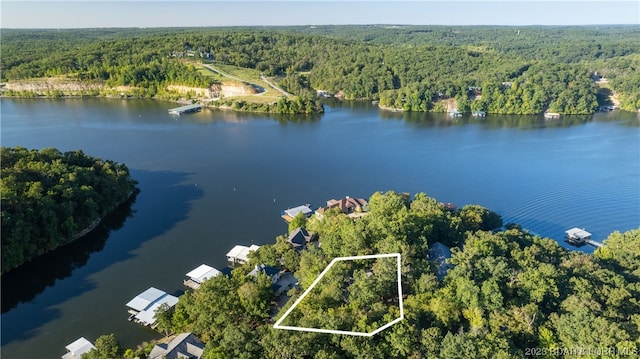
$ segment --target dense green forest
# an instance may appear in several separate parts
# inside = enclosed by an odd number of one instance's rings
[[[4,273],[42,254],[72,241],[86,229],[92,227],[103,217],[124,201],[129,198],[137,183],[130,176],[126,165],[89,156],[80,151],[61,152],[52,148],[37,150],[31,150],[21,147],[8,148],[1,147],[1,166],[2,176],[0,180],[2,232],[1,247],[2,255],[1,272]]]
[[[630,357],[640,352],[640,229],[611,234],[593,255],[564,249],[554,240],[535,236],[513,224],[503,225],[500,216],[478,205],[471,205],[452,211],[423,193],[413,196],[388,192],[371,195],[368,215],[355,220],[335,211],[327,211],[323,219],[295,220],[317,235],[320,244],[300,251],[293,249],[284,235],[276,238],[275,244],[263,246],[250,256],[250,262],[235,269],[231,278],[221,275],[206,281],[198,290],[185,292],[174,310],[157,313],[158,329],[167,333],[192,331],[207,343],[204,358],[520,358],[528,356],[560,357]],[[273,324],[334,257],[401,252],[401,279],[403,288],[405,319],[370,338],[274,329]],[[299,326],[366,331],[397,317],[396,268],[388,262],[368,263],[356,261],[342,266],[315,290],[292,320]],[[256,263],[276,266],[294,273],[301,286],[288,292],[292,297],[284,307],[277,309],[271,280],[265,276],[246,276]],[[430,260],[428,250],[437,241],[452,247],[451,268],[441,281],[437,278],[437,262]],[[600,351],[606,355],[583,355]],[[135,352],[130,349],[125,357],[131,357]]]
[[[210,87],[213,81],[197,71],[194,62],[207,61],[255,69],[266,75],[279,79],[282,86],[302,99],[304,106],[295,106],[296,100],[268,110],[283,113],[316,108],[308,96],[318,90],[340,94],[349,99],[379,100],[381,106],[410,111],[446,111],[449,101],[455,99],[457,108],[464,112],[484,110],[490,113],[533,114],[548,111],[570,114],[592,114],[599,105],[606,105],[611,92],[616,94],[622,108],[635,111],[640,107],[640,41],[640,26],[521,27],[471,26],[457,27],[431,26],[316,26],[308,27],[57,30],[3,30],[2,80],[6,81],[64,75],[84,81],[96,81],[111,86],[131,86],[139,96],[161,96],[171,84]],[[256,104],[236,104],[235,109],[264,110]],[[594,81],[603,76],[608,81],[604,87],[597,86]],[[191,55],[184,58],[176,57],[176,53]]]

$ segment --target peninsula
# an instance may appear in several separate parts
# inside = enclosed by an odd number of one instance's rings
[[[2,178],[0,180],[1,196],[2,240],[1,245],[2,259],[1,270],[3,274],[12,269],[32,260],[38,256],[80,238],[88,233],[100,223],[101,219],[131,197],[136,190],[137,182],[131,178],[128,168],[122,164],[89,156],[80,151],[61,152],[52,148],[37,150],[31,150],[21,147],[8,148],[2,146],[1,151]]]

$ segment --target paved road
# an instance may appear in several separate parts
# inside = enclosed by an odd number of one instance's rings
[[[276,90],[280,92],[287,97],[291,97],[293,95],[289,93],[283,90],[283,89],[269,81],[265,76],[261,74],[260,76],[262,80],[268,84],[271,87]]]

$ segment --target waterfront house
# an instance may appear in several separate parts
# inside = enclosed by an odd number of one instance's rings
[[[242,264],[248,262],[249,259],[248,256],[249,253],[256,250],[260,248],[260,246],[252,245],[249,247],[241,245],[235,245],[226,255],[228,261],[235,264]]]
[[[312,236],[304,227],[299,227],[291,232],[288,237],[288,241],[295,249],[300,250],[305,248],[307,244],[312,241]]]
[[[147,358],[150,359],[183,359],[181,358],[197,359],[201,358],[204,350],[205,344],[201,341],[192,333],[182,333],[175,336],[172,340],[167,343],[159,343],[154,346]]]
[[[90,341],[83,337],[81,337],[65,347],[69,351],[60,358],[65,359],[81,359],[82,355],[89,352],[93,349],[95,349],[95,347]]]
[[[591,239],[592,234],[582,229],[575,227],[564,232],[566,233],[565,237],[568,242],[572,244],[583,244],[587,241]]]
[[[256,265],[252,271],[247,274],[247,276],[251,276],[256,277],[261,273],[263,273],[268,277],[271,279],[272,284],[276,284],[276,283],[280,277],[281,273],[280,269],[262,264],[260,265]]]
[[[302,213],[307,217],[308,217],[313,214],[313,210],[308,206],[310,205],[302,205],[292,208],[290,208],[282,212],[282,218],[289,222],[299,214]]]
[[[354,198],[347,196],[339,200],[333,199],[328,200],[325,207],[319,208],[316,212],[321,219],[326,211],[332,208],[336,208],[342,213],[355,217],[368,211],[368,203],[365,199],[359,198]]]
[[[164,304],[168,305],[171,308],[177,304],[178,298],[154,287],[151,287],[135,297],[126,304],[127,307],[130,314],[129,320],[132,320],[140,324],[154,328],[156,325],[154,317],[158,308]]]
[[[193,289],[198,289],[203,282],[222,273],[218,270],[205,264],[203,264],[186,274],[187,278],[183,281],[184,285]]]

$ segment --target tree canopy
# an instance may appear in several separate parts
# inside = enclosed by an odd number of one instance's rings
[[[80,151],[61,152],[53,148],[36,149],[29,150],[22,147],[2,147],[0,151],[2,176],[0,181],[2,233],[2,273],[31,260],[37,256],[70,242],[83,234],[84,230],[91,228],[103,217],[131,196],[137,182],[131,178],[127,167],[122,164],[89,156]]]
[[[531,354],[526,348],[543,348],[547,353],[560,348],[577,348],[633,354],[640,351],[640,288],[638,284],[640,229],[611,235],[594,255],[563,249],[555,240],[535,236],[513,224],[497,231],[503,224],[500,216],[481,206],[469,205],[459,210],[451,210],[421,192],[409,200],[406,195],[389,192],[372,194],[369,203],[369,213],[354,220],[336,211],[326,211],[322,219],[312,217],[305,225],[318,236],[319,245],[296,251],[281,235],[273,245],[265,245],[251,255],[250,262],[233,270],[233,277],[217,276],[204,283],[200,289],[181,296],[171,320],[174,331],[192,331],[207,342],[204,358],[242,357],[283,358],[469,358],[523,358]],[[401,252],[405,319],[370,338],[273,329],[273,324],[336,256]],[[300,311],[291,318],[304,326],[367,330],[397,315],[397,294],[392,290],[395,283],[387,280],[396,268],[384,263],[357,262],[336,266],[301,304]],[[288,292],[291,297],[283,307],[277,305],[269,278],[246,276],[254,265],[265,261],[294,273],[301,286]],[[451,268],[441,281],[436,278],[437,263],[429,255],[429,247],[441,241],[452,247]],[[286,262],[279,260],[294,252],[297,260]]]
[[[409,111],[445,111],[453,99],[458,109],[464,112],[477,111],[506,114],[536,114],[547,110],[567,114],[591,114],[607,100],[597,95],[603,91],[593,81],[603,76],[610,80],[606,88],[615,92],[623,108],[634,111],[640,107],[638,76],[640,45],[635,40],[640,34],[639,26],[507,27],[481,26],[316,26],[318,27],[123,29],[72,30],[3,30],[2,81],[63,75],[86,81],[99,81],[111,86],[133,86],[138,96],[154,96],[162,94],[172,84],[207,87],[214,83],[193,66],[199,61],[210,61],[253,69],[279,79],[281,86],[298,96],[299,100],[283,101],[270,111],[281,113],[295,113],[314,111],[315,103],[308,97],[318,90],[339,93],[348,99],[380,100],[380,106]],[[242,103],[236,106],[238,110],[265,110],[263,105]]]

